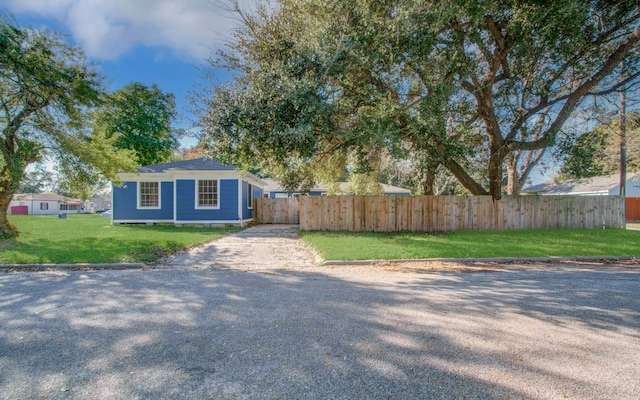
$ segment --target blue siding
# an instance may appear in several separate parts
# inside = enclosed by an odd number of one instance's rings
[[[243,188],[242,186],[243,216],[244,220],[253,218],[253,209],[248,209],[248,198],[247,200],[248,192],[248,183],[245,181],[242,182]],[[261,198],[263,193],[262,188],[253,185],[253,189],[252,198]]]
[[[113,187],[113,220],[146,220],[150,221],[157,220],[173,220],[173,182],[161,182],[160,189],[160,209],[137,209],[137,182],[133,181],[125,182],[123,187]]]
[[[181,221],[238,221],[238,179],[220,179],[218,198],[220,208],[215,210],[201,209],[195,209],[195,178],[188,180],[176,180],[177,203],[176,212],[176,220]]]

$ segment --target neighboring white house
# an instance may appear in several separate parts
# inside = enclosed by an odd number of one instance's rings
[[[560,183],[556,183],[552,180],[536,185],[525,188],[521,191],[525,194],[554,195],[578,195],[583,196],[606,195],[619,195],[620,186],[619,183],[619,174],[614,175],[600,176],[589,178],[574,179],[565,181]],[[626,190],[626,198],[640,197],[640,173],[627,173]]]
[[[70,198],[56,194],[15,194],[9,206],[8,211],[10,215],[45,215],[56,214],[79,213],[84,212],[84,205],[82,200]]]
[[[111,196],[103,196],[105,197],[97,196],[93,197],[89,199],[84,202],[84,208],[85,212],[90,213],[94,213],[98,211],[102,211],[106,210],[111,209]]]

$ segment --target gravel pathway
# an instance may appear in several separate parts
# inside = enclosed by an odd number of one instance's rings
[[[208,269],[229,269],[252,270],[299,268],[305,268],[317,266],[321,262],[321,258],[309,247],[301,241],[297,232],[298,227],[294,225],[262,225],[246,229],[242,231],[193,248],[185,252],[174,255],[161,260],[155,268]]]

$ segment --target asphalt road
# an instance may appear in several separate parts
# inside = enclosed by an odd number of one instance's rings
[[[639,399],[640,387],[640,271],[631,269],[595,269],[583,271],[516,271],[493,273],[386,273],[275,271],[250,272],[177,270],[16,273],[0,274],[0,399],[492,399]]]

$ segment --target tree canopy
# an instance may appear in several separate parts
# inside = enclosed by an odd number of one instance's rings
[[[96,112],[96,129],[104,129],[107,138],[113,138],[115,148],[120,149],[132,150],[135,154],[136,160],[139,165],[152,165],[168,161],[178,147],[179,131],[172,126],[177,114],[174,95],[170,93],[165,93],[156,85],[147,86],[137,82],[128,85],[108,96],[103,107]]]
[[[434,2],[370,0],[319,2],[311,0],[279,0],[275,6],[264,6],[251,16],[236,8],[245,28],[238,31],[228,50],[212,60],[212,68],[226,68],[234,72],[234,80],[201,93],[203,140],[216,155],[241,165],[259,163],[293,184],[307,181],[337,165],[352,165],[357,172],[377,169],[384,153],[400,159],[414,158],[423,178],[426,193],[438,170],[445,167],[471,194],[490,194],[498,200],[505,190],[515,194],[545,150],[554,145],[564,125],[588,99],[613,92],[622,84],[613,77],[622,60],[626,60],[628,81],[638,81],[639,6],[637,1],[589,1],[569,0],[560,2],[464,0]]]
[[[64,165],[70,166],[77,165],[89,166],[104,176],[113,177],[120,170],[130,170],[134,167],[129,152],[115,152],[111,142],[101,132],[89,129],[87,112],[100,103],[103,92],[102,78],[86,60],[81,49],[70,46],[58,35],[52,32],[19,27],[8,17],[0,14],[0,236],[13,236],[17,231],[6,219],[9,202],[19,186],[28,164],[40,160],[46,155],[55,157]]]
[[[617,118],[607,123],[601,124],[590,131],[575,138],[571,137],[560,143],[559,148],[560,155],[563,161],[560,171],[560,179],[586,178],[604,175],[610,175],[618,172],[620,163],[620,120]],[[631,172],[640,172],[640,115],[636,113],[631,113],[626,116],[627,126],[627,169]]]

